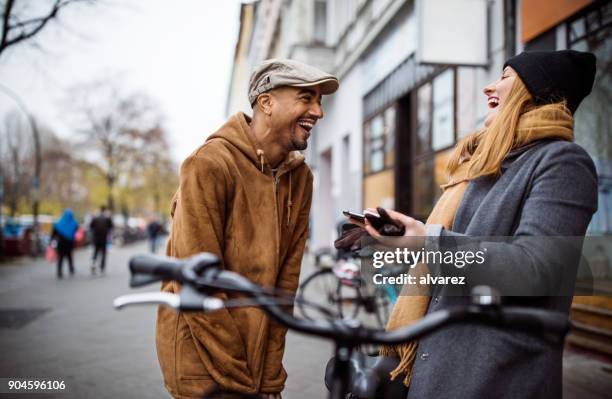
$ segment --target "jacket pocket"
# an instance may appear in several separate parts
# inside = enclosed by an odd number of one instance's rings
[[[177,334],[177,339],[178,339],[176,356],[177,366],[177,373],[180,380],[203,380],[207,379],[211,380],[213,379],[201,360],[192,337],[191,332],[187,324],[182,320],[182,325]]]
[[[209,378],[191,377],[182,377],[179,381],[178,392],[181,398],[202,398],[206,394],[214,390],[217,386],[214,380]]]
[[[198,353],[189,328],[182,316],[179,316],[180,320],[177,335],[176,358],[177,386],[176,388],[181,398],[201,398],[206,393],[213,390],[217,385],[201,360]]]

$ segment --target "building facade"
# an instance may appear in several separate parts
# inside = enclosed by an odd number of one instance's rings
[[[246,97],[244,78],[255,64],[267,58],[292,58],[312,64],[339,77],[341,86],[333,96],[323,99],[325,116],[314,129],[306,155],[315,175],[315,190],[311,215],[310,248],[315,250],[331,246],[337,235],[338,224],[343,221],[342,210],[358,211],[367,207],[381,206],[396,209],[425,221],[441,193],[440,185],[447,181],[445,165],[451,150],[459,139],[482,127],[487,111],[486,99],[482,91],[485,86],[500,77],[504,60],[522,51],[575,49],[594,52],[597,56],[597,74],[594,89],[575,115],[575,138],[595,160],[599,181],[599,208],[589,228],[591,234],[612,235],[612,113],[609,108],[612,103],[612,2],[587,0],[482,0],[487,9],[484,20],[458,21],[467,24],[484,24],[486,31],[487,63],[479,66],[464,66],[456,64],[423,64],[418,61],[421,16],[419,12],[420,0],[261,0],[247,5],[252,8],[251,18],[242,17],[231,88],[228,104],[238,104],[235,98]],[[594,328],[597,332],[612,319],[612,300],[591,300],[573,307],[574,320],[581,320],[580,308],[589,308],[585,319],[592,318],[593,312],[605,315]],[[447,7],[462,7],[481,0],[430,0]],[[612,248],[607,248],[604,255],[612,260]],[[242,110],[249,113],[251,107],[243,103]],[[608,341],[607,352],[612,354],[612,345]],[[604,279],[612,277],[610,266]],[[586,344],[603,347],[600,339],[596,344]]]
[[[263,0],[247,5],[253,9],[253,18],[242,18],[232,82],[241,80],[254,65],[266,58],[285,57],[304,61],[336,74],[341,80],[339,92],[324,100],[325,117],[315,128],[306,157],[317,175],[312,219],[312,247],[317,248],[331,245],[344,209],[356,210],[379,205],[397,209],[422,219],[426,218],[440,194],[439,185],[446,181],[444,166],[450,150],[458,140],[482,126],[487,109],[483,88],[499,77],[504,60],[524,50],[576,48],[595,52],[598,57],[598,72],[594,91],[576,115],[576,138],[596,160],[601,183],[600,209],[591,226],[591,232],[611,233],[610,164],[612,148],[610,141],[610,114],[604,110],[610,103],[610,1],[573,0],[561,3],[553,0],[492,0],[487,2],[488,62],[484,67],[420,64],[417,60],[419,19],[418,0]],[[239,90],[231,91],[229,100],[245,96],[246,91],[242,85]],[[462,0],[455,0],[448,3],[460,8]]]

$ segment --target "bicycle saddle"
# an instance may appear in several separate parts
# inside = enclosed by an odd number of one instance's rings
[[[349,390],[353,398],[361,399],[396,398],[406,398],[409,389],[402,382],[403,378],[399,377],[392,381],[390,380],[389,373],[397,367],[399,363],[399,358],[394,357],[372,356],[367,356],[359,354],[355,354],[350,358],[349,383]],[[325,374],[325,384],[328,390],[330,389],[335,361],[335,357],[332,357],[327,364]]]

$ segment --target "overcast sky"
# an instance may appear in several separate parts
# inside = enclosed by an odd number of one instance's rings
[[[6,52],[0,60],[0,82],[17,93],[32,112],[60,135],[66,137],[73,134],[67,120],[66,88],[78,83],[106,76],[119,74],[130,89],[145,92],[156,99],[164,114],[174,158],[178,161],[183,159],[223,122],[234,48],[239,26],[240,0],[181,0],[177,1],[157,0],[103,0],[100,5],[69,10],[61,15],[62,26],[55,25],[42,33],[36,42],[37,46],[22,45]],[[13,103],[0,92],[0,114],[13,107]]]

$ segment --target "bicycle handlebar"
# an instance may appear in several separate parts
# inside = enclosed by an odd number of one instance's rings
[[[255,299],[257,305],[261,307],[275,320],[289,328],[306,334],[350,342],[393,345],[420,338],[447,325],[457,323],[475,323],[507,328],[528,330],[542,334],[550,333],[562,338],[569,329],[570,325],[567,314],[534,308],[498,306],[494,300],[480,301],[476,304],[445,309],[430,313],[414,324],[390,332],[364,327],[356,320],[333,320],[325,319],[313,320],[297,318],[283,311],[280,307],[271,290],[262,287],[235,273],[215,268],[221,262],[212,254],[202,253],[186,260],[176,260],[168,257],[146,256],[138,256],[131,259],[132,283],[135,275],[149,275],[149,279],[173,279],[184,284],[180,294],[152,293],[145,297],[141,294],[124,296],[116,299],[114,303],[118,309],[131,304],[163,304],[179,310],[198,311],[216,311],[223,307],[223,300],[208,295],[219,290],[245,294]],[[146,281],[141,276],[139,282]]]
[[[139,255],[135,256],[130,259],[129,266],[131,272],[130,287],[137,287],[165,280],[174,280],[180,282],[189,281],[197,278],[197,275],[207,268],[216,266],[221,263],[218,257],[209,253],[202,253],[185,260],[181,260],[169,257],[156,255]]]

